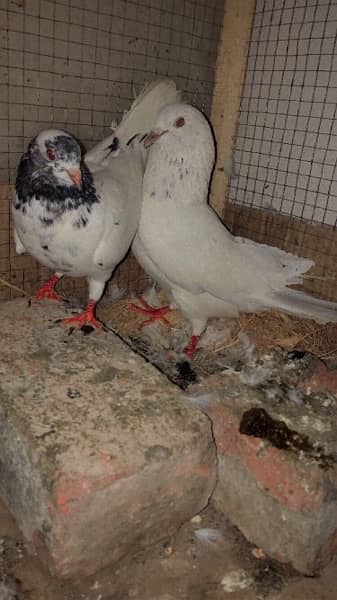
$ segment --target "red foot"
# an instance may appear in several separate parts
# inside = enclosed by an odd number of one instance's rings
[[[96,301],[90,301],[86,309],[80,314],[73,317],[62,320],[62,324],[67,325],[81,326],[85,324],[89,324],[96,328],[102,328],[103,324],[96,319],[94,312],[96,304]]]
[[[194,358],[195,354],[200,350],[197,348],[198,342],[201,336],[199,336],[193,335],[190,340],[187,346],[188,347],[185,347],[183,351],[188,357],[193,358]]]
[[[149,316],[149,319],[143,322],[143,326],[147,325],[155,321],[160,320],[168,327],[170,327],[170,322],[163,316],[172,310],[169,306],[164,306],[160,308],[154,308],[149,305],[142,296],[139,300],[144,307],[131,303],[129,306],[130,310]]]
[[[61,301],[63,300],[62,296],[61,296],[56,292],[55,287],[60,278],[55,275],[49,280],[49,281],[38,290],[35,294],[35,298],[36,300],[47,299],[52,300]]]

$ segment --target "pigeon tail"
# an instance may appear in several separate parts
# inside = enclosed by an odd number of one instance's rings
[[[154,126],[158,115],[161,109],[170,104],[182,102],[182,97],[181,92],[177,90],[175,82],[171,79],[162,78],[153,81],[147,84],[133,102],[129,110],[125,112],[123,118],[112,134],[99,143],[86,153],[85,157],[85,161],[92,171],[94,171],[104,165],[108,158],[112,158],[119,153],[121,148],[126,148],[133,138],[140,134],[147,134]]]
[[[273,294],[269,300],[265,301],[265,298],[261,303],[261,307],[278,309],[291,314],[315,320],[322,323],[337,322],[337,303],[326,301],[307,295],[305,292],[293,289],[289,289],[284,291]]]
[[[267,272],[273,279],[276,286],[291,285],[301,284],[303,280],[303,275],[315,264],[313,260],[298,256],[287,252],[277,247],[259,243],[247,238],[235,237],[235,243],[239,244],[248,251],[249,255],[253,257],[255,265],[260,268],[263,273]]]
[[[126,143],[135,135],[141,133],[147,133],[154,127],[158,115],[162,108],[169,105],[182,102],[182,93],[178,91],[174,81],[167,78],[160,78],[146,84],[132,104],[130,109],[125,113],[120,123],[114,132],[122,143]]]

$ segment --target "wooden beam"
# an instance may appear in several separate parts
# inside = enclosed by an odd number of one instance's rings
[[[219,45],[215,76],[211,115],[211,119],[217,143],[217,161],[211,187],[210,203],[222,219],[223,215],[229,170],[232,158],[234,141],[244,79],[252,25],[255,7],[255,0],[224,0],[224,10],[223,25]]]

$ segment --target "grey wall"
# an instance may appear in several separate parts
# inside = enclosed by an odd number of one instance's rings
[[[234,157],[235,171],[230,181],[228,196],[231,201],[248,206],[272,210],[313,222],[335,225],[337,214],[337,0],[257,0],[245,82],[242,98]]]
[[[88,148],[108,133],[111,121],[120,117],[133,98],[133,89],[140,90],[144,83],[157,75],[173,77],[180,88],[188,92],[188,99],[209,112],[218,37],[222,20],[223,0],[138,0],[134,1],[112,0],[0,0],[0,184],[14,180],[16,165],[29,140],[41,130],[52,126],[66,129],[79,137]]]

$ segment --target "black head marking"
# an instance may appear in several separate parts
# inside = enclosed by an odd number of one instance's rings
[[[46,139],[45,141],[46,151],[54,152],[55,156],[55,160],[70,161],[75,160],[79,160],[81,156],[81,148],[79,144],[75,138],[67,135],[60,134],[56,136],[51,140]]]
[[[81,206],[85,206],[90,211],[93,204],[99,202],[91,173],[83,160],[83,154],[84,150],[80,144],[75,138],[65,135],[58,135],[52,140],[45,140],[46,149],[52,149],[56,155],[55,165],[58,160],[73,160],[77,158],[80,163],[80,169],[82,176],[82,186],[80,190],[74,185],[67,185],[60,183],[53,171],[53,167],[48,158],[42,155],[37,142],[37,138],[33,139],[29,145],[27,151],[22,157],[18,167],[15,187],[17,196],[14,205],[15,209],[25,212],[26,206],[30,204],[34,197],[51,213],[56,217],[61,216],[64,211],[77,209]],[[45,225],[50,225],[50,218],[40,220]]]

